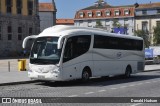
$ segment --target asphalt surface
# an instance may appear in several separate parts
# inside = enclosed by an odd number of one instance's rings
[[[95,78],[86,83],[83,83],[77,80],[78,81],[60,82],[36,82],[28,84],[11,85],[3,86],[0,87],[0,97],[52,97],[102,97],[152,97],[160,97],[160,71],[153,71],[149,72],[144,72],[133,75],[132,76],[131,78],[127,79],[122,78],[122,76],[107,78]],[[112,102],[114,103],[59,103],[49,104],[51,103],[45,104],[37,104],[37,106],[47,106],[45,105],[54,106],[159,106],[160,104],[158,103],[116,103]],[[1,104],[5,106],[11,105],[9,106],[21,106],[22,104],[10,104],[6,105],[7,104]],[[27,105],[29,104],[24,104],[22,105]],[[96,98],[99,99],[101,98]]]

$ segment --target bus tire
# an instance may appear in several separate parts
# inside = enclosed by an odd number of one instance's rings
[[[132,71],[131,66],[127,66],[124,77],[127,78],[129,78],[131,75]]]
[[[90,76],[91,77],[90,73],[90,69],[89,68],[85,68],[82,73],[82,81],[85,82],[89,81]]]

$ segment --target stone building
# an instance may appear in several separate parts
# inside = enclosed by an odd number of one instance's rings
[[[139,3],[135,9],[135,30],[141,30],[148,31],[149,33],[149,37],[152,45],[153,43],[153,39],[154,27],[156,27],[159,23],[160,25],[160,2],[155,3],[141,4],[140,5]]]
[[[39,20],[38,13],[38,0],[0,0],[0,57],[5,56],[16,56],[22,52],[22,45],[23,39],[27,36],[38,34],[40,30]]]
[[[39,10],[40,24],[40,30],[41,32],[45,29],[52,26],[56,25],[56,11],[57,13],[56,6],[54,0],[53,1],[52,3],[39,3]]]

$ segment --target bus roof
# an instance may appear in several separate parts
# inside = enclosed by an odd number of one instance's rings
[[[52,36],[58,36],[56,37],[62,36],[60,35],[66,36],[70,34],[79,33],[80,35],[80,32],[92,34],[94,34],[106,36],[112,36],[124,38],[135,39],[144,40],[140,37],[134,36],[121,34],[111,33],[110,33],[105,30],[97,28],[81,27],[74,26],[68,25],[55,25],[57,26],[50,27],[46,29],[37,36],[37,37]]]

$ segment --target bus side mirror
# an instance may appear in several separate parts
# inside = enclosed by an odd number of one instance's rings
[[[22,48],[24,48],[25,50],[27,42],[29,39],[36,39],[38,37],[35,35],[31,35],[33,36],[27,36],[23,41]]]

